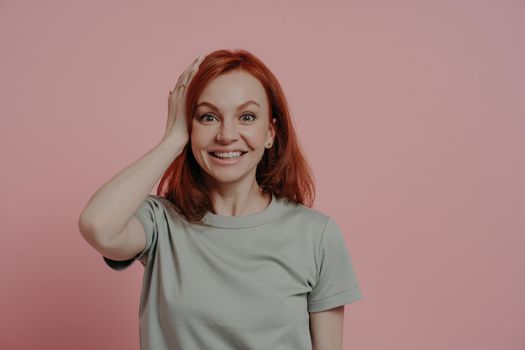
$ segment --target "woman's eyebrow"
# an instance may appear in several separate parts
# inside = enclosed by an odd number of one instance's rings
[[[216,111],[219,111],[219,109],[211,103],[206,101],[202,101],[195,107],[197,108],[201,106],[207,106],[212,109]],[[239,110],[245,107],[250,104],[254,104],[260,107],[260,106],[257,102],[252,100],[249,100],[245,102],[237,107],[237,110]]]

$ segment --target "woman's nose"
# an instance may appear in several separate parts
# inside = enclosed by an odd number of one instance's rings
[[[238,132],[236,128],[236,126],[234,122],[224,121],[221,126],[217,136],[218,140],[225,141],[230,141],[236,139],[238,136]]]

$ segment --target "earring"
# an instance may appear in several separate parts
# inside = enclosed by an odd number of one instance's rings
[[[270,143],[269,141],[266,145],[266,148],[271,148],[272,144],[271,140]]]

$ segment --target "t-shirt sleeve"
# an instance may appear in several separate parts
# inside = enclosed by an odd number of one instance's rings
[[[144,249],[134,257],[130,259],[121,261],[113,260],[103,256],[105,263],[114,270],[123,270],[129,267],[135,260],[139,260],[144,267],[153,255],[155,244],[156,246],[158,231],[158,218],[162,217],[161,210],[162,205],[159,200],[159,196],[153,195],[148,195],[134,214],[134,215],[141,223],[144,229],[146,237],[146,245]]]
[[[351,257],[345,243],[344,237],[339,227],[335,221],[329,218],[319,243],[317,258],[317,281],[308,294],[308,312],[316,312],[323,311],[356,301],[362,298],[360,287],[357,280],[353,266]]]

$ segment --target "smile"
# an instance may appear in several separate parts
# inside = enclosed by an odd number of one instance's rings
[[[248,152],[243,152],[239,151],[237,152],[231,152],[227,153],[217,152],[209,152],[208,154],[210,155],[214,162],[225,165],[229,164],[233,164],[244,158],[244,155]]]

